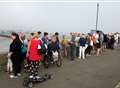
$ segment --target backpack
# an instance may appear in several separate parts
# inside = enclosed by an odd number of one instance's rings
[[[41,42],[39,46],[38,44],[38,53],[41,54],[46,54],[47,50],[47,44],[42,42],[42,40],[39,41]]]
[[[68,40],[67,39],[63,39],[62,44],[63,45],[67,45],[68,44]]]
[[[23,54],[27,53],[27,46],[23,43],[21,47],[21,53]]]

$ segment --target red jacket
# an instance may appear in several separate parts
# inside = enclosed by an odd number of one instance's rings
[[[41,56],[38,52],[38,45],[41,45],[42,42],[39,40],[32,39],[31,42],[30,48],[29,51],[29,59],[33,61],[37,61],[42,60],[42,54]]]

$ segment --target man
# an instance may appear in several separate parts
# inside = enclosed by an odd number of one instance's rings
[[[43,43],[47,45],[48,45],[49,40],[48,35],[48,33],[46,32],[44,32],[44,37],[42,39]]]
[[[100,31],[99,35],[100,47],[101,45],[100,52],[102,53],[104,50],[103,42],[104,40],[104,34],[101,32]]]
[[[57,32],[56,31],[55,35],[57,38],[57,43],[59,43],[59,33]]]
[[[75,35],[71,34],[70,47],[70,56],[71,60],[74,60],[76,56],[76,44],[75,37],[76,39]]]
[[[114,36],[115,42],[114,44],[115,48],[116,48],[118,44],[119,40],[119,34],[117,33],[116,32]]]

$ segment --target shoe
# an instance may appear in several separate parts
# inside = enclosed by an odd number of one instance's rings
[[[89,56],[88,57],[92,55],[88,54],[85,56]]]
[[[15,79],[19,77],[12,75],[10,75],[11,80],[12,79]]]
[[[34,77],[31,75],[28,77],[31,79]]]
[[[81,59],[81,57],[78,57],[78,59]]]
[[[74,61],[73,57],[72,59],[71,57],[71,61]]]
[[[85,60],[85,58],[82,59]]]
[[[49,63],[53,64],[55,62],[52,61]]]
[[[39,76],[34,77],[37,79],[38,79],[42,78]]]
[[[21,73],[19,73],[16,75],[20,77],[21,75]]]

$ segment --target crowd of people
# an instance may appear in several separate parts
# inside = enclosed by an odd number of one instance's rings
[[[119,33],[109,34],[104,34],[104,33],[100,31],[96,31],[95,33],[82,34],[78,33],[70,33],[70,36],[66,35],[63,35],[62,38],[60,36],[58,32],[54,33],[53,33],[50,35],[46,32],[43,33],[43,37],[42,34],[39,30],[39,32],[31,33],[26,39],[26,35],[24,32],[16,33],[13,32],[11,35],[12,42],[10,45],[9,52],[7,57],[8,57],[7,71],[11,72],[10,73],[10,78],[17,78],[22,75],[21,74],[22,68],[24,64],[26,64],[28,69],[27,68],[28,72],[30,78],[37,77],[38,77],[39,66],[41,61],[44,60],[44,54],[46,53],[50,55],[51,57],[54,55],[59,55],[56,53],[60,53],[61,57],[65,58],[69,58],[72,61],[76,59],[76,58],[81,59],[86,59],[88,55],[89,56],[94,55],[98,56],[104,52],[106,48],[107,49],[115,49],[118,45],[120,42],[120,35]],[[52,59],[51,60],[52,62]]]

